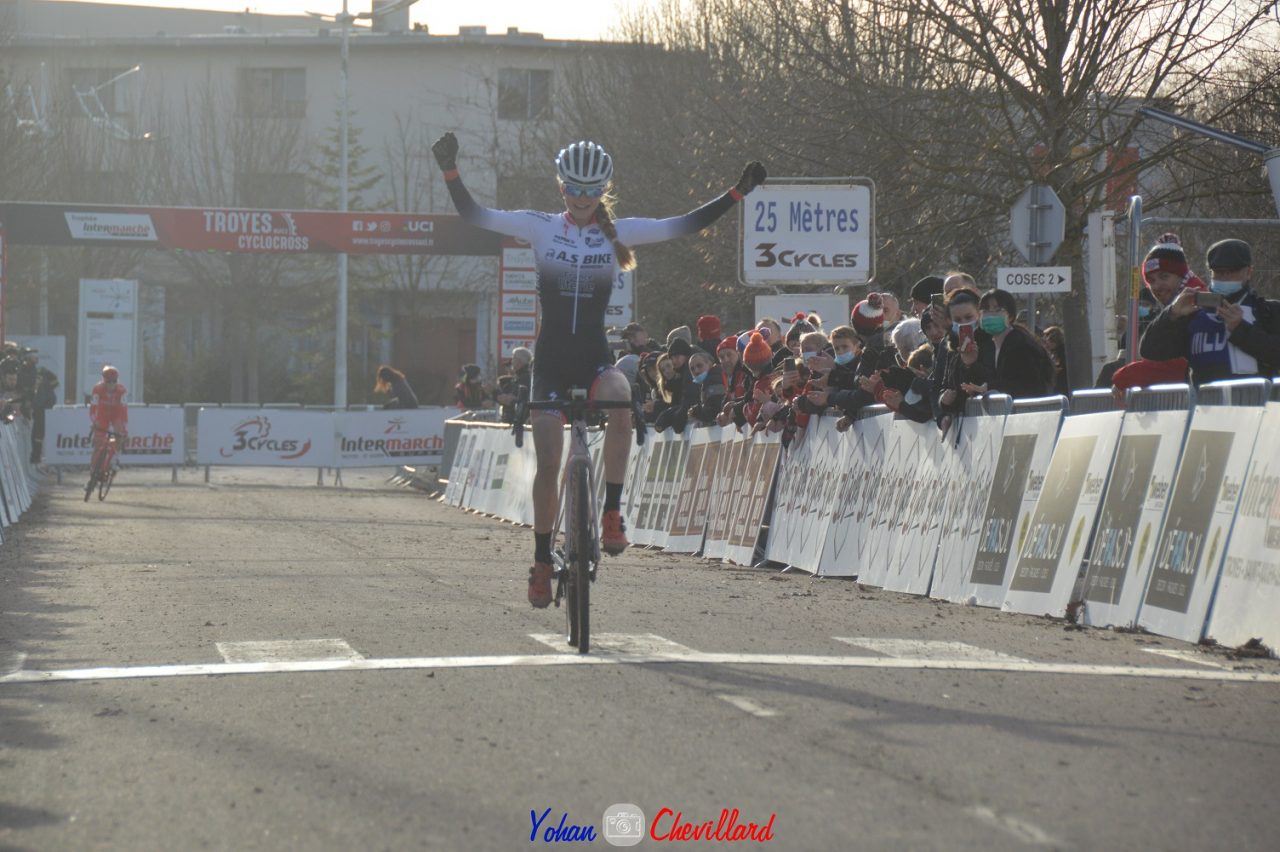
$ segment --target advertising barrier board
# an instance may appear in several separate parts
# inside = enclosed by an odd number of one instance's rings
[[[197,462],[203,465],[246,465],[312,467],[335,467],[334,427],[332,413],[320,411],[284,411],[264,409],[225,409],[203,408],[199,411],[197,430]]]
[[[1257,637],[1273,649],[1280,647],[1280,453],[1264,450],[1261,439],[1255,449],[1232,531],[1206,634],[1223,645],[1237,646]],[[1260,435],[1280,436],[1280,403],[1272,402],[1267,405],[1261,421]]]
[[[184,411],[179,408],[130,407],[129,412],[128,441],[121,449],[121,463],[127,465],[183,465],[185,461]],[[46,412],[43,460],[48,465],[87,466],[91,463],[93,444],[88,406],[57,406]]]
[[[1189,417],[1186,411],[1127,412],[1124,421],[1089,557],[1088,569],[1083,587],[1083,623],[1099,626],[1131,626],[1135,623],[1155,552],[1155,537],[1161,528]]]
[[[1198,407],[1193,415],[1164,522],[1156,543],[1154,562],[1137,623],[1156,633],[1195,642],[1202,637],[1211,600],[1227,544],[1227,538],[1242,492],[1242,486],[1264,411],[1263,407]]]
[[[1122,412],[1113,411],[1069,417],[1062,426],[1039,498],[1024,535],[1020,526],[1018,556],[1003,607],[1007,610],[1032,614],[1065,615],[1092,532],[1114,454],[1123,416]]]
[[[876,503],[875,496],[880,473],[883,469],[888,437],[893,423],[893,414],[886,413],[856,421],[844,434],[842,457],[846,466],[830,514],[819,570],[821,576],[861,576],[868,566],[867,545]]]
[[[950,458],[950,465],[933,485],[938,502],[929,504],[927,511],[930,516],[940,518],[939,540],[933,578],[930,587],[930,596],[958,603],[966,602],[973,593],[970,587],[972,570],[985,526],[1002,510],[1007,511],[1006,523],[1011,531],[1016,523],[1020,490],[1025,484],[1026,465],[1019,473],[1016,464],[1007,467],[1000,462],[1010,462],[1010,456],[1001,456],[1006,416],[1001,414],[967,417],[959,438],[944,444]],[[999,477],[1001,489],[1000,499],[992,503],[992,490]]]
[[[1019,545],[1040,494],[1062,419],[1061,412],[1028,412],[1011,414],[1005,418],[1004,431],[994,477],[984,517],[981,536],[969,579],[968,594],[963,598],[978,605],[997,607],[1003,603]],[[965,483],[958,483],[962,500]]]
[[[338,412],[334,414],[337,444],[335,466],[343,468],[374,466],[432,464],[441,461],[444,444],[444,421],[456,410],[437,407],[431,408],[384,410],[365,412]]]

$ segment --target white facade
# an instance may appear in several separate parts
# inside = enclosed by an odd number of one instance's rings
[[[209,163],[211,134],[196,126],[215,112],[217,129],[234,120],[296,130],[298,143],[295,162],[254,166],[252,175],[224,175],[222,197],[211,187],[167,204],[299,208],[320,206],[312,181],[322,145],[336,138],[340,73],[340,31],[332,24],[307,18],[33,0],[0,0],[0,31],[11,35],[0,62],[23,106],[32,101],[46,122],[90,125],[74,94],[141,67],[96,92],[111,122],[98,124],[116,145],[168,145],[171,154]],[[368,154],[359,166],[380,168],[384,180],[351,202],[408,212],[453,212],[428,146],[443,130],[456,130],[462,146],[461,167],[476,198],[491,203],[502,197],[499,175],[514,173],[522,163],[546,163],[547,187],[552,187],[555,143],[532,141],[552,111],[561,70],[591,51],[619,49],[621,45],[545,40],[538,34],[465,32],[442,37],[421,32],[374,32],[362,26],[350,34],[350,123]],[[430,289],[474,292],[475,356],[460,359],[493,363],[497,261],[451,261],[434,268]],[[391,360],[390,342],[383,339],[376,360]],[[244,202],[243,185],[256,190],[251,203]],[[392,327],[391,316],[379,319],[383,333]]]

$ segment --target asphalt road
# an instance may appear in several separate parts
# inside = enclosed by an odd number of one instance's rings
[[[171,486],[167,473],[127,470],[106,503],[84,503],[74,483],[49,486],[0,548],[0,847],[23,849],[509,849],[548,845],[546,829],[564,821],[564,839],[590,831],[605,849],[603,814],[616,802],[638,805],[652,831],[663,837],[737,809],[737,823],[770,823],[771,846],[783,849],[1273,849],[1280,832],[1280,665],[1270,659],[1237,661],[1159,636],[1065,629],[1062,623],[868,590],[851,582],[721,566],[690,557],[636,550],[607,563],[593,594],[593,623],[603,645],[586,664],[561,644],[562,610],[531,611],[523,597],[532,534],[382,483],[383,471],[347,476],[347,489],[316,488],[314,472],[217,471],[210,487],[193,471]]]

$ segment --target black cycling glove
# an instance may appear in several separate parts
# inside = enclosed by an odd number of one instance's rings
[[[738,183],[735,188],[738,193],[746,195],[767,179],[767,172],[763,164],[758,161],[754,161],[747,164]]]
[[[444,171],[451,171],[457,168],[457,155],[459,147],[456,136],[451,132],[447,132],[434,142],[431,149],[440,168]]]

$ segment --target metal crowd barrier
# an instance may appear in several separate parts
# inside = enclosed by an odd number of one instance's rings
[[[1272,381],[1260,378],[1228,380],[1201,385],[1196,392],[1195,405],[1244,406],[1258,406],[1265,405],[1274,388]]]
[[[1188,384],[1178,383],[1176,384],[1156,385],[1143,389],[1129,389],[1126,395],[1125,406],[1127,410],[1137,412],[1176,411],[1186,411],[1192,407],[1193,390]]]
[[[1120,406],[1110,389],[1088,389],[1072,391],[1068,415],[1074,415],[1115,411]]]

